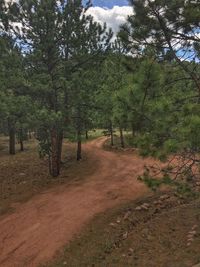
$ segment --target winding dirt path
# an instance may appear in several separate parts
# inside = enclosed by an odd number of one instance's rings
[[[27,202],[16,206],[16,210],[13,214],[9,214],[0,218],[0,267],[34,267],[40,264],[44,264],[53,258],[58,251],[77,234],[86,223],[96,214],[123,202],[140,197],[147,193],[146,187],[137,181],[137,176],[143,173],[144,165],[148,163],[152,164],[151,159],[144,160],[136,155],[129,155],[104,151],[101,147],[106,138],[101,138],[84,145],[84,148],[91,162],[88,159],[87,168],[91,165],[91,171],[90,175],[80,172],[77,167],[75,174],[78,180],[61,186],[57,186],[38,195],[37,195]],[[83,181],[79,178],[83,176]],[[84,162],[79,164],[85,164]]]

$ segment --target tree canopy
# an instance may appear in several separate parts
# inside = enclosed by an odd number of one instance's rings
[[[200,9],[199,4],[193,1],[176,0],[170,1],[158,0],[130,1],[134,11],[125,24],[121,26],[117,37],[113,36],[112,30],[101,24],[95,22],[93,17],[86,12],[91,6],[90,0],[84,5],[82,1],[44,0],[21,0],[7,4],[1,0],[0,5],[1,9],[0,24],[0,96],[1,132],[10,136],[10,153],[15,154],[15,134],[20,141],[23,151],[23,141],[26,137],[28,132],[33,131],[40,144],[40,155],[48,157],[50,174],[55,177],[59,175],[63,141],[66,137],[77,142],[77,160],[82,159],[81,144],[84,136],[88,137],[88,131],[97,128],[103,128],[111,137],[111,146],[115,143],[115,131],[119,131],[120,143],[122,147],[126,146],[127,139],[131,140],[131,144],[140,149],[143,155],[152,155],[164,160],[171,154],[190,155],[191,162],[198,164],[200,132],[200,37]]]

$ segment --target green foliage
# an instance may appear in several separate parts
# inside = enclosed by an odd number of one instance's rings
[[[162,178],[155,178],[151,176],[150,171],[147,167],[146,167],[143,175],[138,177],[138,180],[143,182],[150,188],[154,191],[158,190],[161,185],[174,185],[175,183],[170,177],[167,173],[164,174]]]
[[[166,174],[161,178],[153,178],[150,174],[149,170],[147,168],[143,175],[138,177],[138,180],[144,182],[151,190],[156,191],[160,188],[161,185],[169,185],[175,188],[176,192],[177,195],[181,197],[193,197],[196,195],[193,190],[191,186],[187,183],[179,182],[170,178],[170,176]]]
[[[200,87],[199,80],[199,39],[196,33],[199,33],[200,27],[199,23],[200,19],[199,5],[197,5],[192,1],[167,1],[157,0],[144,2],[143,0],[130,1],[134,9],[134,14],[128,18],[127,24],[122,26],[119,35],[126,49],[131,53],[139,56],[140,64],[133,76],[132,86],[130,90],[131,94],[126,101],[132,109],[133,114],[129,117],[133,120],[132,127],[136,133],[135,142],[140,149],[142,155],[152,155],[165,160],[169,154],[186,151],[196,153],[200,153],[199,118],[200,111],[199,98]]]
[[[141,155],[146,156],[150,155],[165,161],[169,155],[187,151],[197,155],[200,151],[200,123],[199,46],[199,7],[183,0],[175,1],[154,0],[145,2],[140,0],[131,1],[134,8],[134,14],[128,18],[127,24],[123,25],[117,39],[111,44],[112,31],[94,21],[93,17],[86,14],[91,3],[83,5],[82,1],[30,0],[20,0],[6,6],[4,1],[0,2],[2,13],[0,24],[1,31],[0,40],[0,102],[1,128],[7,131],[5,124],[21,133],[33,129],[37,132],[42,154],[48,155],[51,165],[54,165],[53,158],[59,163],[62,149],[62,139],[64,135],[71,140],[81,141],[86,132],[95,128],[105,128],[113,137],[113,129],[120,129],[121,140],[126,144],[140,148]],[[21,23],[21,28],[15,26],[14,22]],[[129,132],[123,141],[123,132]]]

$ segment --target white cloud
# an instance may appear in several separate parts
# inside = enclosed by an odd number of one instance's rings
[[[115,35],[118,32],[119,28],[120,25],[125,23],[128,16],[132,14],[133,14],[133,8],[129,6],[125,6],[121,7],[117,6],[115,6],[111,9],[107,9],[99,7],[91,7],[87,12],[94,17],[94,20],[102,24],[106,22],[108,27],[112,28],[112,29]]]

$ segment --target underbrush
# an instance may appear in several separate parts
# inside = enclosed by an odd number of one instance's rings
[[[100,137],[103,136],[103,129],[96,129],[88,131],[88,135],[86,139],[86,134],[83,134],[82,137],[82,143],[87,143],[85,142],[91,141]],[[68,133],[65,137],[68,141],[73,143],[77,142],[77,140],[76,133],[72,132],[68,132]]]
[[[190,155],[190,153],[185,152],[177,151],[178,147],[171,142],[168,142],[163,148],[157,149],[150,143],[148,139],[148,135],[140,136],[136,136],[134,137],[128,132],[124,134],[125,148],[121,148],[120,139],[118,135],[114,137],[115,145],[111,149],[118,150],[133,151],[137,150],[138,154],[143,157],[152,157],[156,159],[160,160],[160,166],[155,167],[153,166],[146,166],[143,175],[139,176],[137,179],[145,183],[148,187],[154,191],[158,190],[162,186],[168,186],[176,190],[177,194],[182,196],[187,197],[195,196],[200,194],[199,167],[199,156],[194,154]],[[109,139],[105,144],[105,148],[111,148]]]
[[[18,152],[16,149],[16,155],[9,155],[8,153],[6,143],[5,148],[0,154],[1,161],[0,162],[0,215],[5,213],[10,210],[10,204],[13,202],[26,201],[34,195],[49,187],[71,181],[76,174],[76,149],[74,145],[68,144],[64,144],[63,154],[63,158],[62,171],[60,176],[56,179],[52,179],[48,172],[48,163],[47,159],[40,159],[38,153],[38,146],[36,140],[31,140],[25,144],[25,152]],[[70,178],[68,172],[69,167],[71,172]]]

